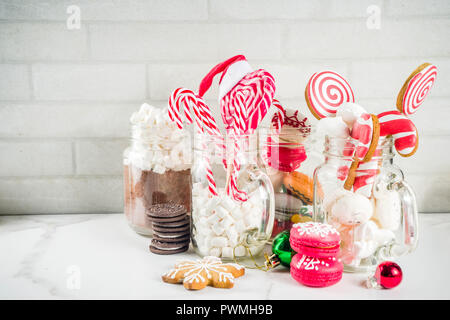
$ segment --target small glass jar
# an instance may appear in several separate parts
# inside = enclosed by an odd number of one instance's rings
[[[348,177],[350,167],[353,161],[352,156],[354,152],[355,144],[351,138],[343,139],[326,137],[324,154],[325,162],[316,169],[314,176],[314,221],[331,223],[341,234],[340,257],[344,264],[344,270],[351,272],[363,272],[372,271],[381,262],[387,260],[393,260],[416,249],[418,238],[418,217],[417,206],[414,192],[404,179],[403,171],[393,164],[394,153],[392,137],[385,138],[381,137],[377,148],[371,160],[364,163],[360,163],[356,170],[356,177],[351,190],[344,190],[344,184]]]
[[[154,126],[150,126],[146,123],[133,124],[131,130],[132,134],[131,145],[123,152],[124,180],[124,210],[129,224],[133,230],[142,235],[148,236],[152,235],[152,224],[147,218],[146,209],[155,204],[171,202],[184,205],[189,215],[191,208],[191,142],[189,132],[177,128],[169,120],[165,119],[165,129],[155,130]]]
[[[274,227],[272,233],[272,238],[284,230],[289,230],[294,223],[311,221],[313,212],[313,176],[314,170],[319,163],[320,158],[316,156],[311,152],[310,145],[310,141],[311,126],[297,128],[285,127],[279,132],[272,128],[264,128],[260,130],[260,158],[263,166],[272,183],[275,194],[275,214]]]
[[[202,134],[196,134],[194,141],[194,152],[192,172],[193,187],[192,194],[192,243],[195,250],[200,256],[216,256],[226,260],[239,259],[259,254],[270,237],[273,225],[274,211],[274,199],[273,188],[267,175],[257,165],[257,134],[245,135],[231,138],[227,137],[224,142],[221,137]],[[234,169],[234,160],[236,156],[241,167],[236,173],[236,181],[238,189],[246,194],[246,201],[236,201],[227,192],[230,174]],[[213,178],[217,195],[213,194],[209,189],[213,187],[211,177]],[[238,150],[235,154],[234,150]]]

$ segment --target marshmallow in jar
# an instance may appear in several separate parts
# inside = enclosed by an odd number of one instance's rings
[[[238,202],[227,190],[227,183],[231,183],[227,178],[227,170],[223,163],[223,156],[213,145],[214,138],[202,135],[195,141],[192,174],[192,230],[191,234],[193,247],[200,256],[214,256],[230,260],[238,259],[259,254],[270,237],[273,228],[274,210],[274,193],[269,177],[258,168],[257,161],[257,135],[246,136],[239,140],[240,147],[240,166],[236,182],[239,189],[244,195],[244,200]],[[212,172],[215,179],[215,193],[211,192],[211,182],[208,178],[208,172]],[[228,159],[227,164],[233,163]]]
[[[137,112],[133,113],[130,119],[131,127],[131,144],[124,152],[123,158],[124,174],[124,209],[130,226],[137,232],[144,235],[152,234],[151,224],[146,217],[146,209],[155,204],[168,202],[172,202],[184,205],[189,213],[191,206],[191,175],[190,171],[191,163],[190,135],[188,131],[178,129],[176,125],[169,119],[167,109],[157,108],[144,103]]]

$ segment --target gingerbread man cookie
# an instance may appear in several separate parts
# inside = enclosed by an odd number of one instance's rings
[[[199,290],[204,288],[209,285],[218,288],[232,288],[234,285],[234,279],[245,274],[245,268],[236,264],[230,263],[222,263],[221,259],[213,256],[208,256],[201,259],[197,259],[193,261],[182,261],[176,264],[175,267],[162,276],[162,281],[169,283],[182,283],[186,289],[193,290]]]

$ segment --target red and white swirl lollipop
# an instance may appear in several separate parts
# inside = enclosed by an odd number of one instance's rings
[[[437,73],[437,67],[428,63],[424,63],[415,70],[413,72],[408,78],[399,93],[397,99],[397,106],[398,110],[407,116],[414,114],[421,105],[428,94],[436,79]]]
[[[313,74],[309,80],[305,92],[305,96],[307,104],[312,114],[318,119],[335,116],[338,107],[346,102],[355,102],[353,91],[347,80],[337,73],[333,71],[322,71]]]
[[[418,147],[418,133],[416,128],[413,122],[403,114],[396,110],[381,113],[377,116],[379,120],[380,126],[380,136],[384,137],[387,136],[392,136],[394,140],[394,145],[398,153],[403,157],[408,157],[414,154]]]

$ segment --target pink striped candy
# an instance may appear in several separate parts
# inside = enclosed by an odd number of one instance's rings
[[[401,104],[398,109],[408,116],[416,112],[421,105],[428,94],[435,81],[437,74],[437,70],[436,66],[429,64],[424,64],[426,67],[416,74],[409,80],[401,101]]]
[[[403,114],[396,110],[381,113],[377,116],[379,120],[380,124],[380,136],[393,136],[394,141],[394,145],[397,151],[401,156],[406,157],[413,155],[416,151],[418,146],[418,135],[417,130],[413,122],[409,119]]]
[[[352,128],[351,135],[353,139],[357,140],[357,143],[355,153],[355,157],[360,161],[367,161],[371,159],[365,159],[368,153],[372,140],[374,129],[373,121],[371,115],[367,113],[363,113],[355,122]]]

